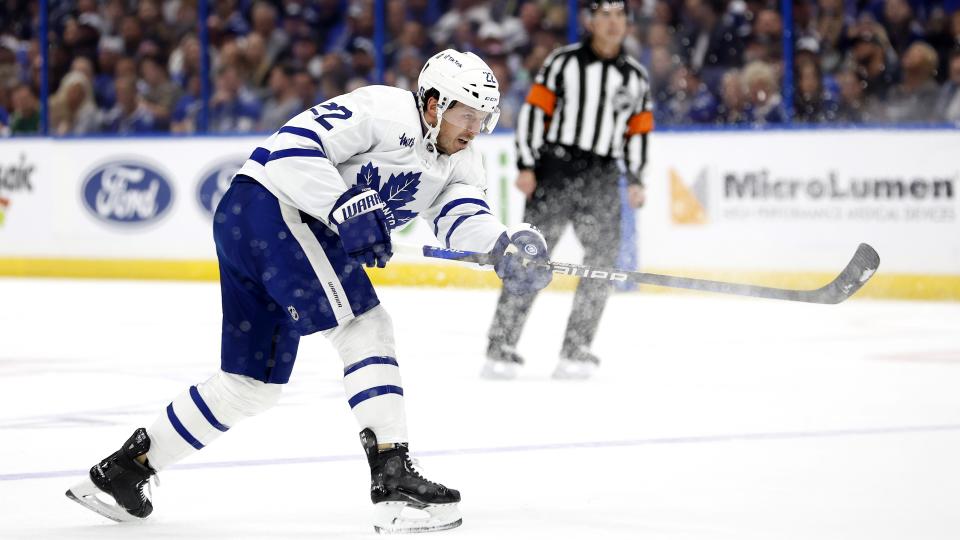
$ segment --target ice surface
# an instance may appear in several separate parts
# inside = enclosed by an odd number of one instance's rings
[[[604,363],[594,379],[586,382],[550,380],[572,295],[548,292],[539,298],[519,349],[528,362],[519,380],[495,383],[478,378],[496,292],[386,288],[380,294],[395,321],[414,454],[420,457],[428,476],[463,491],[464,526],[428,538],[835,539],[960,539],[960,304],[855,300],[832,307],[714,296],[621,294],[611,299],[595,348]],[[372,538],[367,469],[341,385],[342,365],[321,336],[304,339],[293,378],[277,408],[237,426],[205,450],[161,475],[154,515],[144,523],[116,525],[68,500],[62,493],[94,462],[113,450],[138,426],[148,426],[172,397],[218,368],[219,294],[216,284],[27,280],[0,281],[0,538]]]

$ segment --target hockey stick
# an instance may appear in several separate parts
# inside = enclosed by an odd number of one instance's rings
[[[556,274],[611,281],[620,281],[735,295],[822,304],[837,304],[847,299],[859,290],[877,270],[880,261],[877,253],[869,244],[861,243],[851,260],[835,279],[822,287],[812,290],[796,290],[682,277],[556,262],[544,263]],[[491,254],[455,250],[432,246],[420,246],[393,244],[393,250],[397,253],[486,265],[493,265],[495,261]]]

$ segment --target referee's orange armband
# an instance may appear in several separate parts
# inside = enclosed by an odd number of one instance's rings
[[[546,115],[552,116],[556,103],[556,94],[543,84],[534,84],[527,95],[526,102],[543,110]]]
[[[648,111],[644,111],[633,115],[628,119],[626,136],[629,137],[635,135],[648,133],[654,129],[654,117],[652,112]]]

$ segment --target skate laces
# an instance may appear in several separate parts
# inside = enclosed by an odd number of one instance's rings
[[[431,481],[423,476],[421,462],[416,458],[411,457],[409,453],[405,453],[404,458],[408,471],[417,478],[431,485],[441,488],[446,489],[444,485]]]

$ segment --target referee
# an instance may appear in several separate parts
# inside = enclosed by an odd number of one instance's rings
[[[586,27],[589,33],[585,41],[557,48],[545,60],[519,113],[516,135],[519,174],[515,184],[527,197],[524,220],[540,228],[549,246],[555,245],[569,221],[583,249],[585,265],[612,266],[619,252],[621,208],[618,184],[621,169],[618,162],[624,160],[628,185],[628,202],[633,209],[642,206],[645,197],[641,177],[646,155],[647,135],[653,127],[648,76],[644,68],[621,48],[628,28],[626,2],[620,1],[591,2]],[[600,361],[589,351],[611,288],[607,281],[582,279],[576,290],[573,306],[566,328],[555,378],[588,378]],[[483,376],[491,378],[513,378],[524,359],[514,350],[536,294],[518,296],[502,291],[488,336],[489,342]]]

